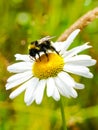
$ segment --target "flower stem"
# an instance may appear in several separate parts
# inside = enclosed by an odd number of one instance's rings
[[[62,121],[63,130],[67,130],[66,122],[65,118],[64,107],[62,100],[61,98],[60,101],[60,107],[61,111]]]

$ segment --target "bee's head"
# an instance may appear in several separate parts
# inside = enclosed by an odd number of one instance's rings
[[[36,49],[29,49],[29,54],[31,58],[31,59],[35,59],[36,61]]]
[[[31,49],[30,48],[29,53],[32,57],[35,57],[36,54],[35,49]]]
[[[38,45],[38,41],[34,41],[30,43],[32,44],[30,45],[34,45],[37,46]]]

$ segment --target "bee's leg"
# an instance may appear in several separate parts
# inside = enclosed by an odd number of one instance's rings
[[[45,52],[47,51],[44,52],[47,58],[47,61],[49,61],[49,58],[47,53]]]
[[[59,52],[52,46],[49,48],[51,49],[57,53],[59,56]]]
[[[37,53],[40,61],[41,61],[41,58],[39,53]]]
[[[49,61],[49,58],[47,53],[46,52],[46,48],[44,48],[43,51],[45,54],[47,58],[47,61]]]
[[[37,61],[36,58],[37,57],[34,57],[34,61]]]

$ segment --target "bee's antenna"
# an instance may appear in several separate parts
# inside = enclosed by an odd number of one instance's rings
[[[31,60],[36,61],[36,58],[31,56],[29,56]]]

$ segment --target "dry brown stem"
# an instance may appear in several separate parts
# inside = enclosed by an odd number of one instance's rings
[[[81,30],[95,19],[98,18],[98,7],[97,7],[92,10],[88,12],[81,17],[73,24],[66,30],[64,31],[58,39],[57,41],[62,41],[66,40],[66,39],[70,34],[70,33],[76,29],[81,29]]]

